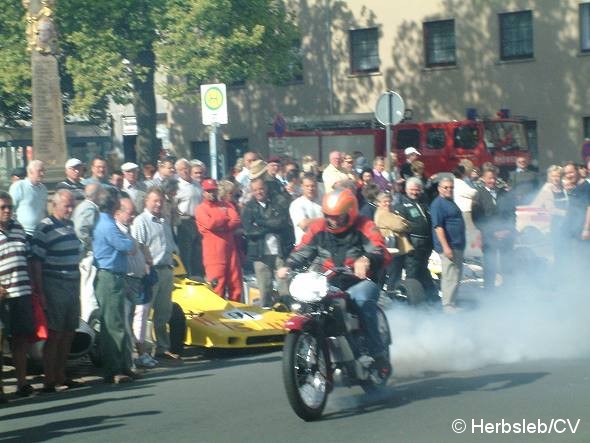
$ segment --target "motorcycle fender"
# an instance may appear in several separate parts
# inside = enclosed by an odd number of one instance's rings
[[[305,331],[309,330],[309,324],[311,320],[309,317],[301,315],[296,315],[285,322],[284,328],[291,331]]]

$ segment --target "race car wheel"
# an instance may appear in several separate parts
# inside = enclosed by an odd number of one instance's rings
[[[399,282],[398,284],[398,288],[402,294],[406,296],[409,305],[418,305],[425,301],[425,294],[424,289],[422,285],[419,281],[415,279],[410,278]]]
[[[95,332],[95,336],[94,341],[88,352],[91,362],[97,367],[102,367],[102,358],[100,350],[100,327],[101,329],[100,312],[98,308],[91,313],[88,322],[89,327]]]
[[[289,403],[296,414],[305,421],[312,421],[320,418],[326,403],[328,394],[328,364],[327,353],[324,346],[324,342],[319,336],[308,333],[296,331],[287,335],[283,351],[282,367],[283,371],[283,379]]]
[[[170,346],[170,351],[177,354],[182,355],[184,347],[184,343],[186,338],[186,333],[187,327],[185,314],[179,304],[173,302],[172,309],[172,313],[169,322]]]

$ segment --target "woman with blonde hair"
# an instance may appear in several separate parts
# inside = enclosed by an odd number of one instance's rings
[[[374,221],[383,236],[386,240],[386,245],[389,251],[395,254],[394,258],[386,270],[387,278],[387,287],[390,291],[394,289],[401,276],[403,262],[398,257],[406,254],[414,249],[406,234],[409,229],[409,224],[403,217],[391,211],[392,198],[390,193],[386,192],[382,192],[377,195],[377,208],[375,212]]]

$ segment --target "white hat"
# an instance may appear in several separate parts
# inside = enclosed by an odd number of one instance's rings
[[[135,169],[138,169],[139,167],[138,165],[132,162],[126,162],[121,166],[121,170],[124,172],[128,172]]]
[[[413,154],[420,155],[422,154],[415,148],[413,147],[407,147],[404,151],[405,156],[408,156]]]
[[[70,158],[65,164],[65,168],[74,168],[83,164],[84,163],[80,160],[76,158]]]

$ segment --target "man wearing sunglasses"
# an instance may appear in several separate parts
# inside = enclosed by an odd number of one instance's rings
[[[466,245],[466,232],[465,225],[461,210],[453,200],[454,181],[452,177],[446,176],[439,181],[438,190],[439,194],[431,205],[430,211],[433,231],[434,250],[441,256],[442,270],[441,284],[443,311],[448,312],[453,312],[457,310],[455,303],[456,296],[462,275],[464,250]]]

